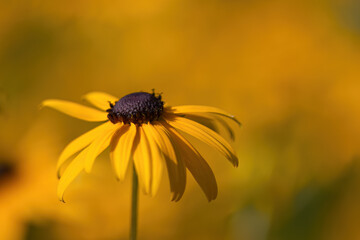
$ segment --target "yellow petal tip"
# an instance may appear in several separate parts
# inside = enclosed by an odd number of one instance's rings
[[[49,105],[49,101],[51,101],[51,99],[48,99],[43,101],[38,105],[38,109],[41,110],[45,107],[47,107]]]

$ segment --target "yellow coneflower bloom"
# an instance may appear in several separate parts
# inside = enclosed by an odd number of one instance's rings
[[[41,105],[53,108],[70,116],[87,121],[98,122],[104,122],[99,126],[84,134],[69,143],[60,155],[57,167],[60,179],[58,187],[58,196],[62,201],[64,192],[68,186],[80,172],[84,170],[89,173],[97,156],[110,145],[110,156],[112,164],[118,179],[123,180],[130,161],[132,158],[143,191],[147,194],[154,195],[158,189],[164,166],[166,164],[172,195],[172,201],[179,201],[184,192],[186,183],[186,169],[188,169],[202,189],[209,201],[215,199],[217,195],[217,184],[213,172],[207,163],[191,143],[186,140],[178,130],[190,134],[215,148],[229,160],[234,166],[238,166],[238,160],[233,149],[225,139],[209,128],[191,119],[218,120],[230,129],[223,119],[219,120],[218,116],[227,117],[239,123],[232,115],[220,109],[212,107],[191,105],[187,106],[165,107],[160,95],[156,96],[154,93],[138,92],[127,95],[120,99],[102,92],[92,92],[83,97],[90,103],[102,111],[67,101],[50,99],[44,101]],[[73,155],[80,152],[67,167],[61,175],[61,169],[65,162]]]

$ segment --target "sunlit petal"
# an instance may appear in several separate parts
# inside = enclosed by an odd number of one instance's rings
[[[63,196],[65,191],[69,185],[81,172],[84,168],[84,165],[85,157],[87,153],[87,149],[86,149],[81,152],[74,159],[69,165],[64,172],[64,173],[60,179],[59,182],[58,186],[57,193],[59,199],[64,202],[64,200]]]
[[[115,172],[117,176],[120,180],[124,180],[126,172],[133,150],[133,145],[136,134],[136,126],[132,124],[130,125],[126,125],[117,131],[113,138],[111,143],[112,147],[110,154],[113,164]]]
[[[143,130],[142,127],[137,127],[137,133],[138,143],[136,148],[134,152],[134,161],[136,170],[142,187],[145,194],[150,194],[151,192],[151,183],[152,179],[151,172],[151,152],[149,143],[147,139],[146,135]]]
[[[114,125],[113,123],[113,125],[106,129],[91,143],[87,149],[88,149],[85,162],[85,172],[90,173],[95,160],[100,153],[102,153],[110,144],[111,139],[113,135],[118,128],[122,126],[122,124],[118,124]]]
[[[62,152],[60,156],[57,164],[57,168],[58,176],[60,176],[60,169],[67,159],[77,152],[81,150],[87,146],[92,142],[94,141],[96,137],[100,134],[106,129],[113,125],[111,122],[107,122],[85,133],[68,144]]]
[[[151,160],[152,165],[151,168],[152,174],[152,178],[151,195],[155,195],[157,191],[160,184],[162,174],[163,166],[163,156],[156,142],[158,135],[153,131],[153,127],[148,123],[149,124],[143,124],[142,127],[145,134],[148,140],[151,152]]]
[[[157,122],[158,123],[149,124],[147,128],[151,133],[152,134],[155,141],[159,146],[161,150],[164,154],[166,156],[172,161],[177,164],[176,154],[172,144],[168,137],[167,138],[168,133],[166,129],[159,123]]]
[[[87,121],[99,122],[108,120],[106,111],[104,112],[88,107],[75,103],[62,100],[50,99],[42,102],[42,106],[45,107],[49,107],[76,118]]]

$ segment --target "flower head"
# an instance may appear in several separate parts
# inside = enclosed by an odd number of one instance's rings
[[[79,173],[84,170],[89,173],[97,156],[110,145],[110,158],[118,180],[123,180],[130,162],[132,159],[139,177],[141,187],[146,194],[154,195],[158,189],[164,167],[166,165],[172,194],[172,200],[179,201],[185,191],[186,181],[186,168],[191,173],[205,194],[209,202],[217,197],[217,186],[214,174],[208,164],[190,142],[185,139],[179,130],[195,137],[215,148],[229,160],[234,166],[238,166],[238,160],[233,149],[227,141],[216,132],[197,122],[212,120],[217,120],[231,132],[233,131],[221,117],[228,117],[240,124],[233,116],[220,109],[212,107],[191,105],[174,107],[164,106],[161,96],[154,93],[138,92],[127,95],[120,99],[102,92],[92,92],[83,97],[90,103],[101,110],[99,110],[63,100],[45,100],[41,105],[53,108],[71,116],[87,121],[100,122],[105,122],[75,139],[66,146],[59,158],[57,168],[60,179],[58,187],[58,197],[63,200],[64,191]],[[62,167],[67,160],[76,153],[77,155],[61,174]]]

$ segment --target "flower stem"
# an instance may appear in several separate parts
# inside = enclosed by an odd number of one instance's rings
[[[135,166],[133,166],[132,192],[132,196],[131,203],[132,204],[131,209],[131,221],[130,236],[130,240],[136,240],[137,234],[137,225],[138,205],[138,178]]]

